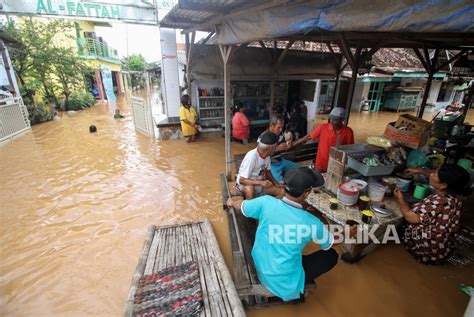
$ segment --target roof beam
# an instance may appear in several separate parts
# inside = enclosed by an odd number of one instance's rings
[[[469,51],[466,49],[462,49],[461,52],[460,52],[456,54],[447,61],[443,63],[435,69],[435,73],[439,71],[444,67],[449,64],[450,64],[454,62],[467,52]]]
[[[275,68],[278,69],[286,56],[288,54],[289,50],[294,43],[296,41],[292,41],[288,42],[284,50],[278,58],[275,64]]]
[[[429,74],[430,71],[430,67],[428,63],[427,65],[427,62],[421,53],[419,49],[420,48],[415,48],[413,49],[419,60],[422,64],[425,69]]]
[[[259,41],[259,43],[262,48],[268,56],[271,61],[275,60],[274,59],[274,57],[270,49],[266,47],[265,43],[263,41]]]
[[[202,42],[202,44],[206,44],[209,40],[215,33],[213,30],[212,32],[210,32]]]
[[[339,44],[340,48],[343,53],[345,57],[352,69],[355,69],[356,65],[355,64],[354,57],[350,49],[347,44],[347,42],[343,34],[341,32],[339,35],[339,40],[340,40]]]

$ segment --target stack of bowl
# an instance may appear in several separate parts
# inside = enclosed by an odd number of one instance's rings
[[[348,206],[352,206],[356,204],[358,200],[359,194],[359,188],[357,184],[351,181],[350,182],[344,183],[340,185],[337,191],[337,197],[341,204]]]

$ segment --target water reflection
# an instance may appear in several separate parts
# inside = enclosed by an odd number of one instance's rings
[[[115,119],[104,103],[70,117],[62,113],[62,119],[33,127],[33,131],[0,147],[0,216],[1,260],[0,267],[0,315],[63,315],[103,314],[116,316],[121,312],[146,229],[149,224],[166,224],[190,221],[208,217],[213,223],[220,241],[226,243],[226,227],[222,213],[218,175],[223,169],[223,141],[219,139],[208,139],[191,146],[179,141],[160,142],[135,132],[128,103],[120,98],[117,104],[126,118],[120,121]],[[98,133],[90,134],[87,127],[92,124],[97,125]]]

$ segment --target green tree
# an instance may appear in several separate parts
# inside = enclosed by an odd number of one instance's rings
[[[52,69],[57,79],[57,83],[59,84],[59,88],[64,96],[65,100],[66,111],[67,107],[69,98],[74,91],[81,87],[84,83],[84,77],[88,70],[85,64],[79,62],[77,57],[70,49],[64,48],[57,48],[54,53],[56,60],[52,65]]]
[[[62,95],[67,101],[72,93],[72,90],[77,89],[83,81],[83,77],[86,67],[79,58],[71,49],[62,47],[52,39],[60,34],[64,37],[72,39],[73,23],[62,20],[58,20],[54,19],[47,22],[42,22],[27,18],[17,25],[10,18],[3,29],[21,43],[21,48],[12,50],[11,57],[14,68],[19,80],[26,98],[31,98],[41,88],[47,101],[52,102],[58,105],[58,96]]]
[[[144,57],[140,54],[134,54],[127,57],[122,60],[122,63],[125,69],[129,71],[137,71],[142,72],[146,70],[147,64]]]

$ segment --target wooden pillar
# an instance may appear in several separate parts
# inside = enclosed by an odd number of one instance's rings
[[[3,42],[3,41],[0,40],[0,45],[1,57],[3,61],[3,65],[5,66],[5,70],[8,78],[9,85],[13,91],[13,96],[19,97],[20,95],[16,90],[14,80],[11,75],[11,67],[8,56],[6,51],[7,49]]]
[[[271,91],[270,96],[270,110],[274,109],[275,93],[275,89],[277,73],[274,64],[273,68],[274,68],[273,70],[271,82],[271,88],[270,86]]]
[[[335,83],[333,95],[331,103],[331,109],[332,109],[337,106],[334,104],[336,103],[336,99],[338,91],[340,78],[340,73],[341,75],[342,70],[338,70],[337,74],[336,75],[336,81]]]
[[[101,71],[98,69],[95,70],[96,83],[99,95],[99,99],[101,100],[105,100],[105,95],[102,80]]]
[[[191,53],[192,49],[195,39],[195,32],[192,32],[191,39],[191,41],[189,37],[189,33],[185,33],[186,49],[186,80],[187,94],[191,96],[191,66],[190,68],[191,60]]]
[[[419,50],[420,49],[415,48],[414,50],[417,56],[424,67],[428,74],[428,78],[425,89],[423,97],[418,114],[418,118],[422,118],[425,110],[427,99],[429,95],[432,82],[434,75],[440,68],[436,68],[437,64],[439,52],[439,49],[435,49],[434,54],[432,59],[430,58],[428,50],[425,46],[424,49],[424,58]]]
[[[462,102],[465,106],[464,112],[464,116],[466,116],[469,109],[470,105],[474,92],[474,85],[471,85],[468,92],[464,94],[464,96]]]
[[[232,46],[219,45],[223,61],[224,71],[224,96],[225,118],[225,151],[226,173],[226,177],[229,182],[231,179],[231,142],[230,144],[231,138],[231,84],[230,59],[230,55],[232,50]]]
[[[428,78],[422,100],[418,113],[418,117],[421,118],[423,117],[424,112],[426,105],[427,99],[429,95],[433,78],[434,73],[433,75],[430,71]]]
[[[354,68],[356,69],[352,69],[352,74],[349,87],[346,105],[345,110],[346,108],[346,117],[345,119],[346,125],[348,124],[351,108],[354,93],[356,84],[358,71],[358,67]]]
[[[117,85],[117,94],[119,95],[123,95],[124,93],[124,92],[121,80],[121,73],[118,71],[115,72],[115,77]]]

